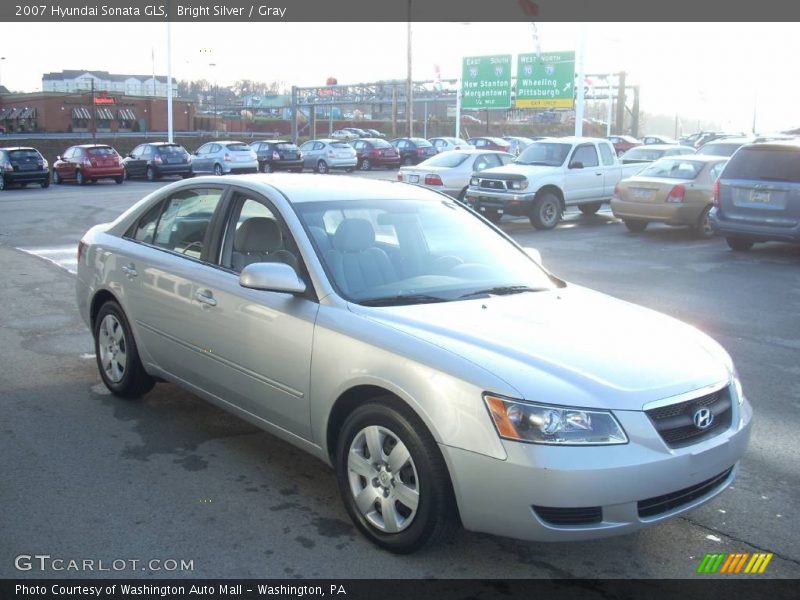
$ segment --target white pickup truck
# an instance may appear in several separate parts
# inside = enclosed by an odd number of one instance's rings
[[[606,139],[582,137],[544,138],[528,146],[513,163],[500,167],[491,168],[474,174],[465,195],[466,203],[493,222],[498,222],[503,215],[527,216],[535,229],[550,229],[556,226],[567,206],[577,206],[585,214],[595,214],[604,202],[612,198],[616,184],[622,179],[635,175],[646,165],[639,164],[623,165],[618,159],[611,143]]]

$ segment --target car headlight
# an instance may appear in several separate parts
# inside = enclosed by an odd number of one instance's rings
[[[520,181],[513,181],[509,182],[509,189],[516,190],[525,190],[528,186],[528,180],[522,180]]]
[[[518,401],[486,394],[484,398],[496,428],[501,438],[517,441],[544,444],[575,445],[603,445],[624,444],[628,442],[627,436],[611,412],[607,411],[558,406],[541,405]]]
[[[470,185],[475,187],[479,186],[480,181],[478,177],[472,177],[470,181]]]

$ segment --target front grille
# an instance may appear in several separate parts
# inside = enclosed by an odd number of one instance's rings
[[[695,485],[672,493],[643,500],[638,502],[638,515],[643,518],[650,517],[669,512],[675,509],[685,505],[701,497],[710,493],[721,486],[725,482],[734,467],[730,467],[725,471],[710,479]]]
[[[565,508],[534,506],[532,508],[540,519],[550,524],[563,526],[596,524],[602,522],[602,510],[600,506],[591,507]]]
[[[730,428],[732,416],[732,402],[729,387],[714,392],[691,400],[649,410],[645,412],[658,432],[669,447],[676,448],[699,442],[714,436]],[[699,408],[708,408],[713,415],[713,420],[710,426],[704,429],[697,427],[693,420],[694,415]]]
[[[480,187],[486,189],[506,190],[506,186],[505,181],[494,180],[484,179],[480,179]]]

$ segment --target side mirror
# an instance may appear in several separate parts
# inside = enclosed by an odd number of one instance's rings
[[[133,158],[131,159],[135,158],[133,154],[131,153],[129,153],[125,156],[128,158]]]
[[[306,284],[302,281],[293,267],[284,263],[252,263],[244,268],[240,275],[240,285],[245,288],[293,294],[303,294],[306,290]]]
[[[523,249],[528,256],[538,264],[541,265],[542,263],[542,258],[540,253],[537,249],[529,247],[524,247]]]
[[[580,161],[574,161],[570,163],[568,168],[571,169],[583,169],[584,167],[583,163]]]

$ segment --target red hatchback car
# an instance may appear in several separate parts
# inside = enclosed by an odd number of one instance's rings
[[[625,135],[613,135],[606,138],[612,143],[618,156],[620,156],[629,149],[642,145],[642,142],[631,136]]]
[[[112,179],[118,184],[122,184],[124,180],[124,167],[121,156],[111,146],[99,144],[87,144],[69,147],[62,156],[58,156],[52,168],[53,176],[53,183],[60,184],[66,181],[76,181],[80,186],[89,183],[93,183],[100,179]]]
[[[473,137],[468,140],[468,143],[477,149],[484,150],[496,150],[504,152],[510,152],[511,144],[507,141],[501,138],[495,137]]]
[[[358,162],[358,168],[361,170],[370,170],[374,167],[399,168],[401,160],[400,155],[392,145],[387,141],[383,139],[373,138],[366,138],[352,141],[349,144],[356,150]]]

